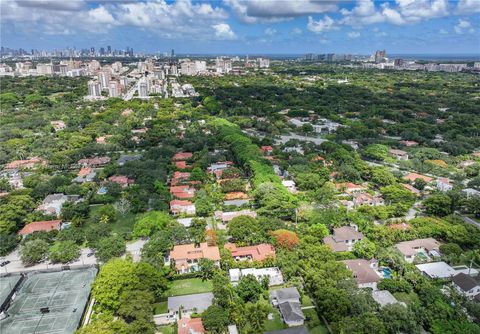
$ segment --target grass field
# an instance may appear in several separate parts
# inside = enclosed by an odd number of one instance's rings
[[[122,216],[118,215],[116,221],[112,223],[113,222],[109,222],[108,225],[112,228],[113,232],[122,235],[126,233],[129,233],[133,231],[133,227],[136,219],[136,214],[129,213],[124,216]],[[90,216],[93,216],[96,210],[100,209],[103,206],[100,205],[96,206],[92,206],[90,209]]]
[[[177,280],[173,281],[170,286],[168,290],[164,294],[165,297],[183,295],[200,293],[209,292],[213,289],[211,281],[203,281],[199,278],[190,278],[192,279]]]
[[[410,305],[417,304],[417,305],[421,303],[420,302],[418,295],[414,292],[407,293],[403,292],[395,292],[393,295],[398,301],[405,302],[405,303]]]
[[[318,316],[315,309],[308,309],[303,311],[306,318],[306,327],[307,327],[310,334],[328,334],[329,332],[323,322]]]
[[[163,314],[168,312],[168,302],[166,301],[161,301],[163,302],[158,302],[153,305],[154,307],[154,314]]]
[[[271,311],[270,311],[273,315],[273,319],[271,320],[267,320],[265,323],[265,331],[274,331],[284,329],[288,327],[283,321],[277,309],[272,307]]]
[[[169,334],[175,334],[173,325],[168,325],[170,326],[158,326],[157,329],[156,333]]]

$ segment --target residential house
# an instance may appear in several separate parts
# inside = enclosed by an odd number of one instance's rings
[[[189,172],[183,172],[175,171],[171,180],[170,183],[173,186],[183,183],[188,183],[192,184],[192,182],[189,182],[190,174]]]
[[[442,192],[447,192],[453,189],[453,186],[448,178],[438,178],[436,182],[437,189]]]
[[[66,124],[62,121],[61,120],[57,120],[55,121],[51,121],[50,123],[53,127],[56,132],[62,130],[66,128]]]
[[[302,326],[304,323],[305,317],[301,308],[300,295],[298,291],[295,287],[283,288],[270,291],[270,300],[273,305],[279,309],[281,315],[283,320],[289,327],[298,326]]]
[[[480,191],[476,190],[472,188],[466,188],[462,190],[463,191],[461,192],[465,194],[467,198],[476,197],[480,197]]]
[[[177,272],[181,274],[190,272],[194,272],[199,270],[198,264],[200,259],[209,259],[215,262],[215,265],[219,267],[220,263],[220,254],[219,250],[217,246],[210,246],[205,242],[197,246],[195,244],[175,245],[169,255],[168,261],[166,261],[165,265],[170,265],[170,261],[175,261],[175,265]]]
[[[436,278],[449,279],[453,277],[453,276],[457,274],[456,270],[446,263],[442,261],[436,262],[427,263],[416,265],[417,268],[421,273],[430,278]]]
[[[123,188],[125,188],[129,186],[130,185],[134,184],[135,181],[134,180],[122,175],[115,175],[117,176],[112,176],[108,178],[108,181],[118,184]]]
[[[117,161],[117,164],[120,166],[122,166],[126,163],[131,161],[135,161],[141,159],[142,157],[142,155],[121,155]]]
[[[348,182],[349,183],[337,183],[335,186],[337,190],[342,191],[347,194],[349,195],[353,195],[353,194],[365,191],[367,189],[363,186]]]
[[[194,198],[195,194],[195,188],[193,188],[188,185],[182,185],[178,186],[171,186],[170,188],[170,192],[174,198],[183,199],[189,199]]]
[[[103,156],[101,157],[87,158],[81,159],[78,161],[78,165],[86,167],[99,167],[103,166],[107,164],[111,161],[110,157]]]
[[[179,161],[191,159],[193,155],[191,152],[178,152],[180,153],[176,153],[172,158],[173,161]]]
[[[331,247],[334,252],[338,252],[351,251],[355,243],[363,239],[364,237],[362,233],[358,231],[356,226],[345,226],[338,228],[334,229],[333,234],[328,236],[323,239],[323,242]]]
[[[222,162],[212,163],[207,169],[207,171],[216,175],[218,171],[222,171],[230,167],[231,166],[233,166],[233,162],[229,161],[226,161]]]
[[[413,172],[411,172],[404,176],[403,179],[410,182],[415,182],[416,179],[421,179],[427,183],[429,183],[433,181],[433,178],[423,175]]]
[[[243,205],[248,204],[250,200],[250,198],[246,193],[242,192],[231,192],[226,194],[225,195],[225,199],[223,204],[226,206],[234,206],[239,207]]]
[[[235,287],[243,276],[252,275],[260,282],[265,278],[268,278],[269,282],[269,286],[280,285],[284,283],[283,276],[281,272],[278,267],[271,267],[267,268],[252,268],[238,269],[240,268],[230,269],[229,272],[230,280]]]
[[[225,243],[224,248],[229,250],[233,258],[237,261],[262,261],[268,258],[275,258],[276,253],[275,248],[271,245],[265,243],[253,246],[239,247],[232,243]]]
[[[411,185],[409,184],[403,184],[401,185],[412,193],[418,196],[419,195],[421,194],[420,190],[419,190]]]
[[[378,196],[373,196],[368,193],[358,193],[354,195],[353,202],[356,207],[364,205],[373,206],[377,206],[384,205],[384,201],[382,197]]]
[[[455,289],[461,294],[462,294],[468,298],[471,299],[480,294],[480,282],[478,278],[479,277],[475,278],[467,274],[463,273],[457,273],[452,279],[452,283]]]
[[[297,190],[295,182],[292,180],[282,180],[282,185],[286,187],[289,192],[293,194],[297,193]]]
[[[82,167],[78,173],[76,178],[74,178],[72,182],[80,183],[91,182],[93,181],[96,175],[96,174],[95,170],[90,167]]]
[[[102,145],[108,144],[107,143],[107,139],[113,137],[113,135],[107,135],[103,136],[100,136],[96,138],[96,143]]]
[[[359,288],[370,288],[377,291],[377,284],[381,279],[381,275],[375,270],[378,269],[378,262],[375,260],[356,259],[352,260],[346,260],[342,261],[352,273],[355,280]]]
[[[257,215],[255,211],[247,210],[241,210],[239,211],[226,212],[220,211],[215,211],[214,214],[214,218],[221,221],[221,222],[226,223],[237,217],[242,216],[249,216],[255,219]]]
[[[264,155],[271,155],[273,152],[273,147],[271,146],[261,146],[261,150]]]
[[[171,318],[177,319],[185,317],[188,318],[193,313],[200,313],[206,310],[210,306],[212,305],[214,296],[211,292],[206,293],[202,293],[179,296],[168,297],[167,304],[168,311]]]
[[[201,318],[193,318],[183,317],[177,321],[178,333],[179,334],[201,334],[205,333],[205,330]]]
[[[47,196],[37,208],[38,211],[41,211],[47,214],[58,216],[61,214],[62,208],[64,204],[68,201],[72,201],[73,202],[78,201],[79,197],[78,195],[66,195],[60,193],[56,194],[51,194]]]
[[[401,242],[395,245],[395,246],[400,252],[408,263],[413,263],[416,258],[418,260],[429,261],[431,257],[435,257],[439,256],[439,249],[440,243],[436,240],[432,238],[425,238],[423,239],[416,239],[414,240]]]
[[[196,211],[195,205],[190,201],[186,200],[173,200],[171,201],[170,202],[170,210],[173,215],[183,214],[190,215],[195,215]]]
[[[5,166],[5,169],[31,169],[35,168],[39,166],[46,166],[48,162],[45,160],[41,158],[37,157],[34,157],[29,159],[23,160],[16,160],[9,163]]]
[[[194,218],[192,217],[189,217],[185,218],[180,218],[176,219],[177,222],[187,228],[190,227]]]
[[[53,230],[60,230],[61,226],[62,220],[51,220],[49,221],[36,221],[25,225],[18,233],[20,235],[25,236],[35,232],[39,232],[41,231],[45,232],[49,232]]]
[[[175,167],[178,169],[182,169],[180,170],[187,169],[191,168],[192,167],[185,162],[187,161],[175,161]]]
[[[398,160],[401,161],[405,161],[409,159],[408,153],[405,151],[397,149],[391,149],[390,148],[389,153],[393,156]]]
[[[403,140],[399,142],[401,144],[407,147],[417,146],[418,144],[419,143],[415,141]]]
[[[393,304],[400,304],[406,306],[406,304],[402,302],[399,302],[389,291],[385,290],[374,290],[376,291],[372,291],[372,298],[379,304],[380,308],[382,308],[388,305]]]

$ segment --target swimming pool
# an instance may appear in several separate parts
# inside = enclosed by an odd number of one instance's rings
[[[382,269],[383,277],[387,279],[391,278],[391,269],[387,267],[383,268]]]

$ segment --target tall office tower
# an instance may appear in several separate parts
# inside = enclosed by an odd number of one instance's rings
[[[386,53],[386,51],[384,50],[377,50],[375,53],[375,63],[380,63],[385,61]]]
[[[89,96],[96,97],[101,96],[101,90],[100,83],[92,80],[88,82],[88,94]]]
[[[174,49],[171,49],[171,54],[170,55],[172,58],[176,56],[175,55]]]
[[[147,83],[145,79],[146,78],[143,78],[139,80],[138,85],[138,91],[139,97],[147,97],[148,95],[148,88]]]
[[[107,89],[109,88],[109,84],[111,77],[110,73],[106,71],[103,71],[99,73],[99,78],[100,84],[102,89]]]
[[[112,50],[110,45],[108,45],[107,48],[107,54],[110,55],[111,55]]]
[[[96,48],[92,47],[90,49],[90,55],[95,55],[95,49]]]
[[[262,68],[269,68],[270,64],[270,60],[265,58],[258,58],[259,67]]]

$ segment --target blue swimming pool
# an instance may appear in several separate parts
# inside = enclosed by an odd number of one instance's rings
[[[385,278],[391,278],[391,269],[387,267],[382,269],[384,279]]]

